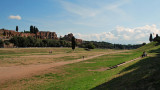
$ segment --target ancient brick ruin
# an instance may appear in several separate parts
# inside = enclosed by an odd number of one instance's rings
[[[39,31],[37,34],[31,33],[17,32],[13,30],[10,30],[0,29],[0,39],[7,40],[8,38],[8,40],[14,36],[28,37],[29,36],[34,37],[40,39],[50,39],[59,40],[59,38],[58,38],[56,33],[55,32],[43,31]],[[71,41],[71,40],[73,36],[73,34],[71,33],[69,34],[64,36],[63,38],[66,40]],[[77,44],[78,43],[82,43],[82,39],[76,39]]]
[[[32,33],[29,33],[17,32],[13,30],[8,30],[0,29],[0,39],[9,39],[14,36],[28,37],[29,36],[41,39],[53,39],[58,40],[57,34],[54,32],[47,32],[41,31],[36,34]]]
[[[73,36],[73,34],[71,33],[69,34],[64,36],[64,39],[70,41],[71,41],[71,40]],[[75,39],[77,43],[82,43],[83,42],[82,39]]]

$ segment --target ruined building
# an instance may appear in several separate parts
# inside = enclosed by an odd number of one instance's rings
[[[47,32],[41,31],[36,34],[32,33],[29,33],[17,32],[13,30],[8,30],[0,29],[0,39],[9,39],[13,37],[14,36],[28,37],[29,36],[41,39],[56,39],[57,41],[58,38],[56,33],[54,32]]]
[[[58,38],[56,33],[54,32],[44,31],[40,31],[37,33],[36,34],[32,33],[17,32],[13,30],[10,30],[0,29],[0,39],[7,40],[8,40],[14,36],[27,37],[29,36],[34,37],[40,39],[52,39],[57,40],[60,38]],[[72,41],[71,40],[73,36],[73,34],[71,33],[69,34],[64,36],[63,38],[68,41]],[[77,44],[78,43],[82,43],[82,39],[76,39]]]
[[[71,33],[69,34],[64,36],[63,38],[66,40],[71,41],[73,36],[73,34]],[[82,39],[75,39],[77,43],[81,43],[80,44],[83,42]]]
[[[42,39],[54,39],[58,40],[60,38],[58,38],[56,33],[55,32],[51,32],[47,31],[48,32],[44,31],[41,31],[37,33],[36,36],[37,38]]]

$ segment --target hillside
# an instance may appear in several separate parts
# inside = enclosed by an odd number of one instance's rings
[[[120,71],[119,75],[115,76],[115,78],[92,89],[95,90],[101,90],[99,89],[106,90],[131,90],[129,89],[136,90],[156,90],[160,89],[160,66],[160,59],[159,61],[160,55],[160,46],[155,45],[157,44],[156,42],[152,42],[136,50],[137,51],[144,51],[144,50],[148,52],[149,56],[138,61],[132,64],[128,67],[127,67]]]

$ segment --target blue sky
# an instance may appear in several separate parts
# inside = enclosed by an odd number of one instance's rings
[[[1,0],[0,17],[0,28],[11,29],[9,30],[14,30],[18,24],[20,31],[29,30],[30,25],[36,26],[42,31],[51,31],[55,32],[59,35],[64,35],[72,32],[77,38],[81,38],[85,40],[107,41],[112,43],[131,44],[135,44],[139,43],[148,42],[148,38],[150,33],[155,33],[160,34],[160,0]]]

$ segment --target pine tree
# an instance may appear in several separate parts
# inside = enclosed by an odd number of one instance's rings
[[[16,30],[18,33],[18,26],[16,26]]]
[[[152,34],[150,34],[149,41],[152,42],[153,41]]]
[[[72,40],[72,50],[74,51],[76,43],[75,41],[75,37],[73,35]]]

